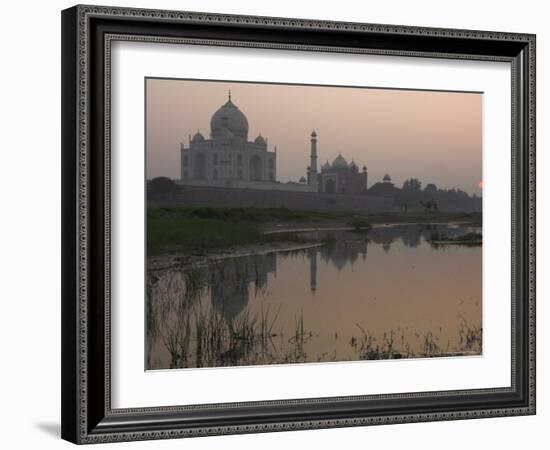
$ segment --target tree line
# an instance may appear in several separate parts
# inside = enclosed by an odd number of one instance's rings
[[[428,183],[422,190],[422,182],[417,178],[410,178],[405,180],[401,189],[395,187],[395,193],[394,200],[397,206],[401,206],[404,210],[422,208],[428,211],[437,211],[443,209],[481,210],[481,198],[475,194],[471,195],[460,189],[453,188],[449,189],[440,189],[433,183]]]

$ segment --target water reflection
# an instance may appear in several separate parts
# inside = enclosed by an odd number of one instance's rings
[[[315,292],[317,288],[317,253],[318,253],[316,248],[313,248],[309,250],[310,271],[310,289],[312,293],[316,293]]]
[[[326,244],[297,250],[233,257],[194,267],[175,268],[148,273],[147,343],[149,368],[190,367],[327,361],[467,354],[480,354],[481,347],[481,249],[462,246],[441,247],[430,245],[429,241],[435,230],[452,238],[480,230],[475,228],[440,225],[397,225],[376,227],[365,234],[342,231],[327,231]]]
[[[212,305],[227,319],[232,320],[247,307],[250,298],[249,287],[252,283],[255,291],[262,291],[266,289],[268,280],[268,275],[276,272],[276,253],[269,253],[264,255],[252,255],[233,258],[213,264],[208,267],[204,267],[198,270],[210,274],[210,297]]]

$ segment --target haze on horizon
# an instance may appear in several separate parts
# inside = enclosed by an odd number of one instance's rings
[[[277,147],[277,181],[297,181],[306,174],[310,152],[310,135],[313,129],[317,131],[319,169],[327,160],[331,162],[341,153],[348,162],[354,160],[360,168],[367,165],[369,176],[368,183],[370,187],[388,173],[397,187],[401,187],[405,180],[412,177],[420,179],[423,188],[429,183],[434,183],[439,188],[458,188],[470,194],[481,195],[482,165],[482,93],[473,93],[295,85],[164,79],[147,79],[146,104],[146,121],[147,179],[162,176],[177,179],[180,175],[180,141],[188,145],[189,136],[199,131],[208,139],[210,134],[210,120],[215,111],[227,101],[229,89],[234,104],[247,116],[249,124],[249,140],[253,141],[259,133],[268,139],[268,150]]]

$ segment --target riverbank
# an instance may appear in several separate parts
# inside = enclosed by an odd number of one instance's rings
[[[431,237],[429,241],[432,245],[458,245],[481,246],[482,244],[482,234],[480,233],[471,232],[457,237],[451,237],[434,232]]]
[[[148,257],[148,271],[154,271],[163,270],[172,267],[201,267],[215,262],[232,258],[242,257],[254,255],[265,255],[278,252],[288,252],[308,249],[323,246],[325,242],[307,243],[301,244],[294,242],[282,242],[263,243],[257,244],[245,244],[241,246],[218,251],[206,251],[199,254],[195,253],[181,254],[169,254],[153,255]]]
[[[454,223],[473,226],[481,226],[481,213],[431,212],[374,212],[366,214],[350,212],[296,211],[280,208],[202,208],[178,207],[176,208],[149,208],[147,212],[147,251],[149,268],[163,267],[176,264],[181,265],[198,264],[212,259],[256,253],[306,248],[310,246],[326,243],[327,233],[322,237],[312,237],[303,232],[314,231],[354,231],[366,233],[372,228],[396,225]]]

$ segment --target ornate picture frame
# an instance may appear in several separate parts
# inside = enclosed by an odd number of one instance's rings
[[[78,5],[62,12],[62,437],[77,444],[353,426],[478,418],[535,414],[535,35],[523,34],[280,18],[227,15]],[[119,408],[112,408],[112,371],[111,336],[115,324],[111,323],[111,206],[110,185],[114,176],[111,172],[111,45],[116,41],[266,49],[289,50],[463,60],[508,62],[511,66],[512,203],[511,220],[512,237],[511,385],[488,388],[289,399],[246,402]]]

